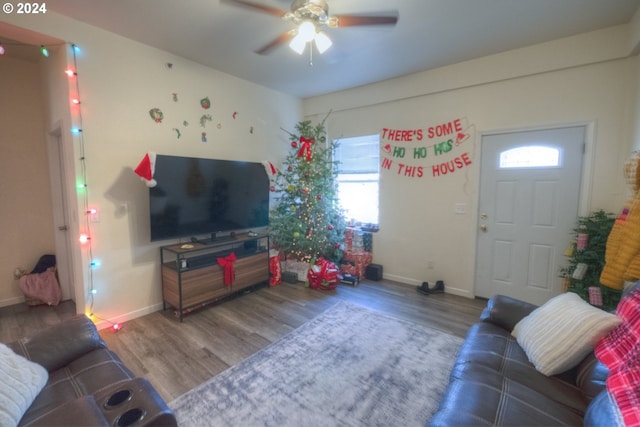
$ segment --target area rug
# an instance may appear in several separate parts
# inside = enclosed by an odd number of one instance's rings
[[[462,339],[436,330],[398,319],[352,304],[342,302],[255,354],[169,403],[169,407],[175,412],[179,425],[184,427],[209,426],[319,427],[332,426],[423,426],[436,410]]]

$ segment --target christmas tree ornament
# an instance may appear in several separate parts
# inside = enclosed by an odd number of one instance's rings
[[[209,98],[207,97],[200,99],[200,104],[203,109],[209,109],[211,106],[211,102]]]

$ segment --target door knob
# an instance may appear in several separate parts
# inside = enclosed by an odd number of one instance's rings
[[[63,231],[69,230],[67,229],[69,228],[65,225],[61,226],[60,227],[59,225],[58,230]]]
[[[486,224],[482,224],[481,223],[480,228],[483,232],[486,232],[488,228]]]

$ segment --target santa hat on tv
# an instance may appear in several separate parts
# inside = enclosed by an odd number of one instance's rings
[[[264,167],[268,177],[270,184],[270,190],[273,191],[275,190],[274,186],[273,186],[275,179],[277,175],[277,170],[274,165],[270,162],[265,160],[266,161],[262,161],[262,163]]]
[[[151,188],[156,186],[157,182],[153,178],[155,170],[156,153],[149,152],[145,154],[145,155],[134,171],[145,182],[147,186]]]
[[[267,174],[270,179],[276,175],[277,173],[277,171],[274,165],[270,162],[265,160],[266,161],[262,161],[262,163],[265,168],[265,170]]]

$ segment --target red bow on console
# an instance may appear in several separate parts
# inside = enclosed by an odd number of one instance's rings
[[[224,286],[231,286],[235,279],[235,275],[234,268],[233,264],[237,259],[234,253],[232,253],[226,257],[218,257],[217,260],[218,264],[224,269]]]
[[[298,158],[304,156],[305,156],[307,162],[311,161],[312,154],[312,150],[311,145],[315,141],[314,138],[312,138],[308,139],[303,136],[300,137],[300,142],[301,146],[297,156]]]

